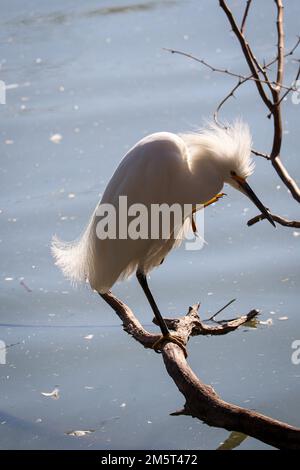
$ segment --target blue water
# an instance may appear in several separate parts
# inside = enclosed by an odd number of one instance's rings
[[[0,105],[1,184],[0,215],[0,339],[7,344],[6,365],[0,363],[0,447],[4,449],[69,449],[73,448],[110,449],[214,449],[229,436],[227,431],[211,428],[189,417],[170,417],[169,413],[182,407],[183,400],[164,368],[160,357],[141,347],[124,333],[114,313],[88,288],[73,289],[53,264],[49,247],[54,232],[67,241],[79,236],[115,167],[127,149],[143,136],[155,131],[179,132],[199,126],[212,112],[233,83],[232,78],[216,74],[187,59],[167,53],[161,48],[170,47],[186,50],[219,66],[247,73],[247,68],[217,2],[207,0],[165,1],[97,0],[77,1],[2,0],[0,38],[0,78],[8,85],[6,105]],[[238,301],[223,314],[230,317],[257,308],[261,310],[261,321],[272,318],[272,326],[260,325],[255,329],[245,328],[220,338],[193,338],[189,344],[189,361],[200,378],[213,386],[224,399],[262,412],[295,425],[300,425],[299,394],[300,367],[291,363],[292,341],[300,338],[299,293],[299,238],[297,231],[278,227],[276,231],[266,221],[248,229],[245,222],[257,212],[248,200],[228,187],[227,197],[205,213],[205,249],[194,252],[181,249],[171,254],[160,268],[152,273],[150,282],[161,309],[166,316],[183,314],[190,305],[201,299],[203,319],[234,297]],[[256,148],[269,152],[272,134],[271,124],[251,82],[225,108],[222,117],[227,120],[240,115],[249,122]],[[299,218],[296,204],[266,161],[259,159],[251,183],[267,206],[285,216]],[[274,24],[267,24],[274,10],[272,1],[262,2],[249,19],[249,34],[255,42],[258,56],[272,59],[276,42]],[[289,99],[283,104],[285,130],[283,152],[284,162],[295,177],[299,176],[298,151],[299,107]],[[150,308],[133,278],[114,287],[117,295],[132,307],[141,321],[152,329]],[[299,1],[290,0],[286,6],[287,44],[292,46],[298,33]],[[249,438],[239,448],[269,448],[265,444]],[[81,438],[64,434],[77,428],[96,431]],[[60,398],[56,400],[43,396],[41,392],[50,392],[59,385]],[[291,82],[294,65],[289,60],[285,82]],[[57,145],[49,140],[54,133],[63,137]]]

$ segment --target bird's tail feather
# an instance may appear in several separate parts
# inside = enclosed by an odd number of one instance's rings
[[[55,235],[52,240],[51,249],[53,255],[55,259],[55,263],[62,271],[64,275],[75,284],[87,281],[93,267],[94,244],[93,229],[94,213],[87,227],[82,235],[79,239],[72,242],[65,242],[61,240]]]

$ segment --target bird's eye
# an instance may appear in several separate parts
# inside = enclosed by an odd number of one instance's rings
[[[237,176],[236,172],[234,171],[232,171],[230,172],[231,176]]]

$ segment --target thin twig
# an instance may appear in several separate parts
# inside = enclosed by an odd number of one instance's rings
[[[168,48],[164,48],[162,49],[173,54],[181,55],[191,59],[201,64],[209,69],[214,72],[225,74],[239,79],[245,81],[251,80],[255,82],[259,82],[261,84],[273,85],[277,87],[279,86],[277,82],[273,81],[271,82],[268,80],[261,79],[258,75],[254,77],[254,74],[247,76],[231,71],[227,69],[216,67],[210,64],[206,61],[197,57],[190,53],[185,52],[180,50]],[[286,90],[290,89],[290,86],[281,84],[279,88]],[[293,91],[297,91],[296,87]]]
[[[267,154],[256,150],[255,149],[251,149],[251,151],[254,155],[259,156],[267,160],[270,160],[271,159],[270,155]]]
[[[271,214],[273,220],[279,224],[286,227],[296,228],[300,228],[300,221],[289,220],[280,216],[273,214]],[[259,214],[248,221],[246,225],[251,226],[265,219],[265,215],[261,214]]]
[[[263,82],[259,76],[257,69],[253,60],[253,56],[250,51],[250,48],[244,36],[241,32],[235,20],[231,11],[226,4],[225,0],[219,0],[220,7],[222,8],[226,15],[228,19],[233,31],[239,42],[243,52],[248,65],[255,81],[256,86],[260,96],[271,113],[272,111],[273,105],[271,101],[267,95],[263,86]]]
[[[241,33],[244,34],[244,32],[248,15],[252,0],[247,0],[247,2],[243,17],[241,25]]]
[[[284,93],[278,103],[278,105],[280,105],[282,101],[286,98],[291,91],[294,91],[294,86],[292,86],[291,88]],[[300,76],[300,65],[299,65],[297,73],[293,82],[293,83],[297,84],[296,83],[298,80]]]
[[[214,113],[214,119],[217,124],[220,125],[224,126],[225,125],[221,124],[218,116],[221,109],[230,97],[234,97],[235,95],[234,94],[240,86],[241,86],[245,83],[253,78],[252,74],[248,75],[244,80],[239,79],[238,83],[231,90],[220,103]],[[285,54],[285,58],[293,55],[300,43],[300,35],[297,39],[297,41],[290,51]],[[266,64],[265,64],[263,68],[267,70],[270,66],[271,66],[277,61],[277,57],[276,57]],[[291,88],[285,91],[287,95],[290,91],[297,91],[292,88]],[[260,154],[258,151],[257,155],[263,156],[267,154]],[[272,117],[270,113],[268,117]],[[299,67],[299,71],[300,73],[300,69]],[[268,159],[270,159],[269,157],[268,155]],[[296,77],[295,82],[297,79]]]
[[[218,315],[234,302],[237,300],[235,299],[233,299],[230,301],[224,306],[220,309],[213,315],[207,320],[209,321],[213,321],[214,319]]]

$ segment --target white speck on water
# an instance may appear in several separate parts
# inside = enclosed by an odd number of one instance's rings
[[[73,193],[69,193],[68,196],[69,199],[75,198],[77,196]]]
[[[13,84],[9,84],[5,86],[6,90],[8,90],[15,89],[19,87],[19,84],[15,83],[11,83]]]
[[[59,86],[58,90],[61,92],[64,92],[65,90],[65,89],[63,85]]]
[[[35,63],[37,64],[41,64],[42,63],[42,59],[40,58],[36,58]]]
[[[278,184],[276,187],[277,190],[280,190],[281,188],[280,184],[279,186]]]
[[[125,408],[126,407],[126,403],[122,403],[120,406],[120,408]]]
[[[6,276],[5,281],[12,281],[15,279],[12,277],[7,277]]]
[[[5,142],[6,145],[11,145],[15,142],[11,139],[6,139]]]
[[[213,295],[213,292],[208,292],[207,295],[209,296]]]
[[[95,430],[73,430],[75,431],[71,431],[64,433],[67,435],[69,435],[75,437],[82,437],[90,434],[95,432]]]
[[[86,336],[85,335],[84,339],[89,340],[90,340],[95,336],[92,334],[90,334]]]
[[[59,398],[59,388],[57,387],[56,386],[52,392],[41,392],[41,396],[42,395],[45,397],[51,398],[55,400],[58,400]]]
[[[269,326],[273,325],[273,320],[270,318],[269,318],[265,321],[259,321],[260,324]]]
[[[42,421],[42,419],[41,418],[37,418],[35,422],[37,423],[41,423]]]
[[[288,320],[288,317],[286,316],[281,316],[283,317],[279,317],[278,320],[283,321]]]
[[[294,237],[296,238],[300,236],[300,232],[296,231],[294,231],[293,234]]]
[[[51,136],[49,139],[52,143],[59,144],[61,142],[62,138],[63,138],[61,134],[57,133],[52,135]]]

